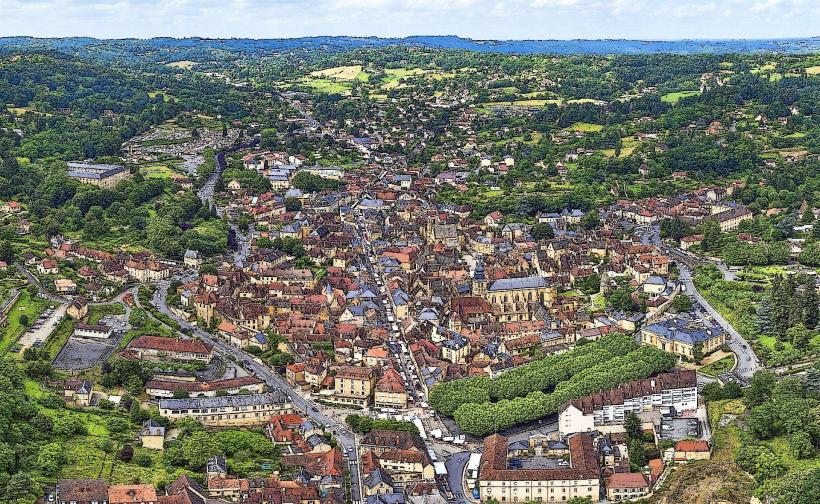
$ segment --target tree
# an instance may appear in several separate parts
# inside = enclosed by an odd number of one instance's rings
[[[766,371],[757,371],[751,379],[749,387],[746,389],[744,401],[748,407],[753,407],[763,404],[771,398],[773,388],[776,382],[776,379],[773,373]]]
[[[198,470],[204,467],[209,459],[220,452],[220,447],[215,437],[204,431],[196,431],[186,436],[182,443],[183,452],[189,468],[193,470]]]
[[[813,336],[814,333],[801,324],[799,324],[789,328],[786,332],[786,339],[791,342],[794,347],[805,351],[808,347],[809,343]]]
[[[678,294],[673,301],[672,306],[677,312],[683,313],[692,311],[693,304],[690,297],[684,294]]]
[[[11,264],[14,260],[15,255],[14,250],[10,241],[4,239],[0,241],[0,261],[6,262],[7,264]]]
[[[118,455],[119,459],[125,462],[130,462],[134,455],[134,449],[132,445],[126,443],[120,451]]]
[[[600,226],[600,219],[597,211],[591,210],[584,215],[581,219],[580,223],[581,227],[587,230],[591,230],[596,228]]]
[[[799,431],[790,435],[789,440],[789,445],[794,455],[798,459],[808,459],[814,457],[815,449],[811,437],[806,431]]]
[[[554,230],[552,226],[548,223],[540,223],[540,222],[533,225],[531,229],[531,234],[534,240],[538,241],[548,239],[554,238]]]
[[[300,200],[296,198],[285,198],[284,203],[286,211],[290,212],[294,212],[298,211],[302,209],[302,204]]]
[[[700,364],[704,357],[703,350],[703,341],[697,341],[693,346],[693,360],[698,364]]]
[[[713,220],[708,220],[703,223],[702,228],[703,239],[701,243],[702,249],[707,252],[718,252],[722,246],[723,238],[719,224]]]
[[[643,439],[638,438],[632,439],[628,442],[628,446],[629,460],[631,465],[633,464],[638,467],[643,467],[647,463],[642,440]]]
[[[624,428],[629,439],[643,439],[643,432],[641,420],[639,418],[634,412],[630,411],[627,415],[624,422]]]

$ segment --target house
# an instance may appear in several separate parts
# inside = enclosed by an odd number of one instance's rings
[[[607,493],[607,498],[612,502],[616,502],[635,499],[645,496],[649,493],[650,488],[645,476],[641,473],[620,473],[616,472],[606,478],[605,484]]]
[[[84,380],[73,390],[71,396],[76,406],[81,407],[90,407],[93,396],[93,385],[90,381]]]
[[[184,418],[192,418],[210,427],[264,425],[271,416],[283,413],[293,413],[293,408],[290,399],[284,392],[277,390],[269,393],[215,397],[178,399],[160,399],[159,404],[159,410],[161,415],[172,420]]]
[[[59,479],[52,495],[46,497],[47,502],[54,502],[58,504],[108,504],[108,487],[105,481],[101,479]]]
[[[143,447],[151,449],[161,450],[164,449],[165,427],[153,420],[146,420],[143,424],[139,434],[140,439]]]
[[[570,465],[566,467],[525,468],[521,466],[517,468],[509,463],[507,437],[495,434],[485,439],[480,463],[478,488],[482,502],[493,500],[512,503],[537,501],[546,502],[559,502],[577,498],[589,498],[594,502],[599,500],[600,477],[598,459],[591,436],[584,434],[577,434],[569,438]]]
[[[686,314],[680,314],[662,318],[651,324],[641,329],[641,342],[680,356],[684,358],[693,359],[696,345],[700,347],[703,355],[713,352],[723,346],[726,341],[725,331],[717,324],[697,320]]]
[[[88,312],[88,306],[86,301],[83,296],[76,296],[69,305],[66,311],[68,315],[76,320],[80,320],[86,316]]]
[[[155,487],[148,484],[134,484],[132,485],[111,485],[108,489],[108,494],[109,504],[156,504],[159,500]]]
[[[383,373],[376,385],[374,396],[374,406],[378,408],[384,408],[403,409],[407,407],[407,392],[400,374],[394,368],[388,368]]]
[[[394,482],[390,474],[380,467],[378,467],[373,472],[368,475],[362,480],[363,490],[366,496],[374,495],[385,494],[394,492]]]
[[[76,292],[77,286],[75,282],[69,279],[59,278],[54,280],[55,291],[59,294],[70,294]]]
[[[502,222],[503,218],[503,214],[499,211],[496,210],[485,216],[484,221],[485,225],[492,227],[499,227]]]
[[[49,275],[56,274],[60,271],[57,263],[58,262],[52,259],[45,259],[37,264],[37,270],[39,274],[44,275]]]
[[[188,249],[185,253],[183,259],[183,264],[187,267],[197,269],[202,265],[203,260],[201,254],[197,251]]]
[[[678,441],[675,445],[673,459],[677,463],[684,463],[695,460],[708,460],[711,455],[709,443],[704,440],[690,440],[686,439]]]
[[[185,392],[190,397],[214,397],[218,395],[234,395],[242,393],[262,393],[265,386],[263,380],[251,375],[208,381],[183,381],[155,378],[148,381],[145,386],[145,392],[150,396],[157,399],[174,397],[175,392]]]

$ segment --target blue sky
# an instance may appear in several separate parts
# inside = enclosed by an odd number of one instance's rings
[[[483,39],[528,39],[615,38],[645,39],[802,37],[820,35],[820,0],[110,0],[0,0],[0,35],[63,36],[85,35],[105,38],[175,36],[278,38],[317,35],[389,36],[426,35],[455,35]]]

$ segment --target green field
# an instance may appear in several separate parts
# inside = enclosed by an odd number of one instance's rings
[[[153,163],[141,166],[140,167],[140,172],[147,178],[167,179],[176,174],[178,174],[166,164],[158,163]]]
[[[672,92],[662,95],[661,100],[663,102],[673,104],[677,103],[680,100],[692,96],[696,96],[701,93],[698,91],[680,91],[676,92]]]
[[[570,126],[564,129],[567,130],[585,132],[598,132],[602,131],[603,125],[591,123],[580,122],[576,122]]]
[[[26,290],[22,290],[19,298],[9,313],[8,320],[8,324],[2,331],[2,341],[0,341],[0,354],[4,354],[11,350],[14,345],[26,329],[21,323],[20,319],[24,314],[28,319],[29,326],[35,322],[40,315],[49,305],[48,301],[32,295]]]

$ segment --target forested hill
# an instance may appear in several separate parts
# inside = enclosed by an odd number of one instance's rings
[[[820,38],[767,39],[753,40],[683,40],[661,41],[621,40],[476,40],[454,36],[413,36],[404,38],[352,37],[313,37],[282,39],[233,39],[171,38],[105,40],[84,37],[60,38],[0,37],[0,49],[19,50],[23,48],[54,49],[83,56],[92,53],[98,57],[116,58],[124,52],[155,56],[158,60],[169,52],[187,51],[194,60],[198,52],[206,52],[218,49],[234,52],[259,53],[296,49],[323,49],[331,51],[341,51],[358,48],[394,45],[415,45],[438,48],[504,53],[536,54],[541,53],[564,54],[635,54],[672,53],[688,54],[705,53],[713,54],[762,52],[807,53],[820,51]]]

